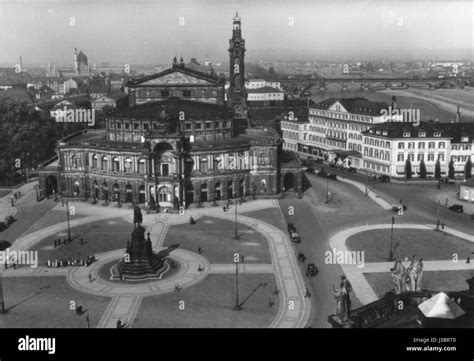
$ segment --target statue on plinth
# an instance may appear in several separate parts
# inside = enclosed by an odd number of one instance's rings
[[[333,291],[336,301],[336,317],[340,323],[344,323],[349,321],[350,315],[350,311],[351,305],[350,296],[349,294],[351,290],[350,284],[345,278],[341,280],[338,290],[333,284]]]
[[[407,279],[407,290],[414,292],[421,292],[421,288],[423,273],[423,261],[421,258],[417,260],[415,255],[413,255],[411,263],[406,272],[408,276]]]
[[[392,276],[392,280],[394,284],[395,288],[395,292],[396,294],[400,294],[404,291],[404,287],[406,276],[406,269],[401,260],[397,259],[394,264],[394,266],[390,269]]]
[[[421,285],[423,274],[423,261],[421,258],[417,260],[415,255],[414,255],[410,264],[407,269],[403,264],[401,260],[397,259],[394,264],[394,265],[390,270],[392,275],[392,279],[394,286],[394,290],[396,294],[400,294],[406,291],[409,292],[421,292]]]
[[[134,209],[134,218],[133,222],[136,229],[143,221],[143,217],[141,211],[141,209],[137,206],[135,206]]]

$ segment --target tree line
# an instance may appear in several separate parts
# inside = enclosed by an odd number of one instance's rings
[[[41,112],[24,102],[19,102],[9,98],[2,98],[0,101],[0,186],[12,186],[25,181],[28,174],[34,173],[40,164],[54,156],[57,142],[61,138],[72,133],[88,126],[83,123],[56,123],[54,119],[50,117],[49,112]]]

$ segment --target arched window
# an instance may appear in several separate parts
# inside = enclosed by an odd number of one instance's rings
[[[140,159],[138,162],[138,173],[141,174],[145,174],[146,172],[146,160],[144,159]]]
[[[120,170],[120,162],[118,157],[114,157],[112,161],[112,171],[117,172]]]
[[[201,172],[207,172],[208,170],[208,158],[206,157],[201,157],[200,160],[200,164],[199,168]]]
[[[103,156],[101,162],[101,169],[104,170],[108,170],[108,158],[107,156]]]
[[[96,155],[95,154],[92,158],[92,167],[93,169],[97,169],[98,165],[98,156]]]
[[[169,189],[166,187],[160,187],[158,193],[158,201],[161,202],[170,202],[171,200],[171,195]]]

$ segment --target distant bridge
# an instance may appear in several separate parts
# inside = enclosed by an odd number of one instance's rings
[[[307,79],[303,78],[283,80],[281,82],[282,86],[287,89],[292,89],[300,95],[300,97],[315,87],[320,91],[327,91],[327,85],[333,83],[337,83],[341,85],[342,91],[347,90],[347,85],[355,83],[360,83],[360,90],[363,91],[373,88],[396,89],[406,89],[413,87],[430,89],[447,88],[462,88],[470,84],[470,78],[466,77],[400,77],[396,78],[388,77],[376,77],[372,78],[360,77],[338,77],[336,78],[313,78]]]

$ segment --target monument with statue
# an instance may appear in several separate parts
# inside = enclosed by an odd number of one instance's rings
[[[127,241],[126,251],[124,257],[115,265],[111,269],[111,279],[116,279],[133,281],[137,281],[149,279],[160,279],[170,270],[172,261],[167,259],[169,252],[155,253],[152,248],[150,233],[147,234],[147,238],[145,238],[146,228],[142,227],[143,217],[140,209],[137,205],[134,210],[134,229],[131,235],[131,241]]]
[[[341,276],[341,281],[338,288],[333,286],[333,292],[336,302],[336,312],[328,316],[328,322],[335,328],[394,328],[447,327],[474,327],[474,277],[467,280],[469,289],[461,291],[447,291],[439,290],[435,291],[422,289],[423,271],[423,259],[414,256],[409,264],[405,265],[398,258],[389,272],[393,283],[393,289],[377,300],[353,310],[351,308],[350,295],[352,288],[345,276]]]

